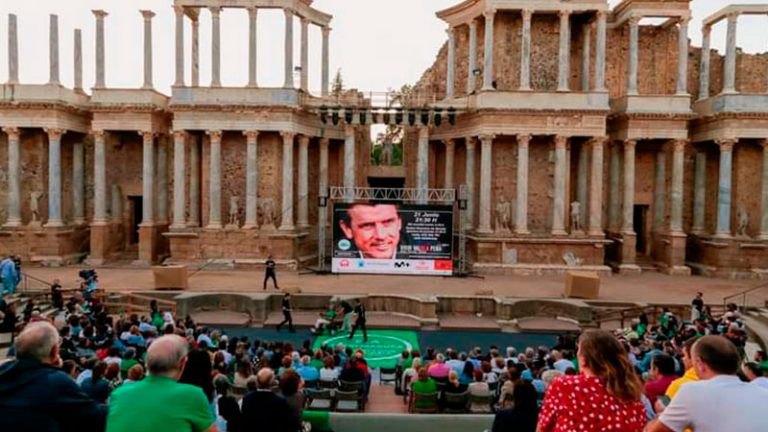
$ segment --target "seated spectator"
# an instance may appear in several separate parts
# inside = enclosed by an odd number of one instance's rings
[[[474,370],[474,382],[468,385],[468,389],[470,396],[487,397],[491,396],[491,392],[488,383],[483,381],[484,373],[480,370]],[[477,413],[487,413],[492,412],[490,403],[478,403],[472,402],[470,405],[470,412]]]
[[[365,376],[363,372],[357,365],[357,359],[353,357],[346,365],[339,375],[339,380],[347,382],[365,382]]]
[[[81,387],[86,394],[99,403],[105,404],[111,392],[110,382],[104,378],[105,373],[107,368],[107,364],[103,362],[100,362],[93,368],[91,377],[82,382]]]
[[[144,369],[142,365],[137,364],[127,371],[127,379],[123,380],[123,385],[128,384],[134,382],[141,381],[144,377]]]
[[[641,401],[642,383],[634,371],[622,346],[610,333],[598,330],[584,332],[579,341],[578,358],[581,375],[560,377],[551,384],[546,393],[539,417],[538,430],[542,432],[573,430],[588,432],[600,432],[606,430],[606,425],[611,425],[623,432],[641,432],[646,422],[646,413]]]
[[[435,361],[429,366],[428,371],[429,376],[434,379],[441,381],[447,380],[449,372],[451,371],[451,368],[445,364],[445,358],[443,354],[439,353],[435,355]]]
[[[260,370],[256,376],[258,389],[246,395],[242,402],[242,425],[258,426],[259,430],[274,432],[295,432],[300,429],[300,424],[296,422],[296,418],[287,401],[273,392],[272,388],[275,382],[274,372],[268,367]]]
[[[496,374],[499,378],[499,380],[501,376],[506,370],[505,360],[501,357],[494,357],[491,362],[492,372]]]
[[[723,336],[704,336],[697,340],[691,351],[693,364],[701,381],[687,383],[681,387],[675,397],[660,415],[658,419],[650,424],[646,431],[653,432],[681,431],[686,428],[691,428],[697,432],[719,432],[724,431],[757,432],[766,430],[766,419],[765,408],[768,404],[768,390],[743,382],[736,376],[739,366],[739,355],[736,346]]]
[[[61,369],[69,376],[74,380],[76,379],[79,373],[79,367],[74,360],[64,360]]]
[[[311,358],[306,355],[301,358],[301,367],[297,371],[298,373],[304,381],[315,381],[319,380],[319,371],[314,367],[310,364]]]
[[[673,358],[665,354],[658,354],[652,359],[651,366],[650,375],[653,379],[644,385],[644,393],[648,399],[651,405],[654,405],[658,397],[665,394],[671,383],[677,378],[674,374],[675,365]]]
[[[106,371],[104,377],[109,383],[110,391],[111,391],[122,385],[123,382],[120,375],[120,368],[117,364],[113,363],[107,365]]]
[[[215,392],[214,404],[217,425],[220,430],[230,432],[240,432],[242,429],[240,408],[237,401],[233,396],[229,395],[229,391],[231,387],[229,380],[226,375],[217,375],[213,381]]]
[[[565,373],[558,370],[547,370],[542,372],[541,377],[541,381],[543,385],[543,391],[538,393],[544,393],[546,390],[552,383],[555,379],[561,376],[565,375]],[[536,379],[532,383],[536,388]]]
[[[489,384],[493,384],[497,383],[499,379],[497,374],[493,372],[490,362],[484,361],[481,365],[481,369],[483,373],[483,381]]]
[[[300,425],[301,423],[303,408],[305,400],[301,378],[297,372],[290,370],[285,373],[279,384],[281,393],[286,400],[293,416],[293,422]]]
[[[212,379],[212,364],[208,351],[198,349],[190,351],[187,357],[183,371],[179,379],[179,383],[190,384],[198,387],[202,389],[210,405],[213,401],[214,395],[214,391]]]
[[[691,355],[691,349],[698,338],[690,338],[684,343],[682,353],[685,372],[683,376],[673,381],[669,386],[665,394],[670,400],[673,400],[681,386],[690,382],[694,382],[699,380],[696,369],[693,367],[693,363]],[[655,408],[656,412],[659,413],[663,410],[663,406],[656,403]]]
[[[468,385],[474,382],[474,374],[475,370],[473,362],[469,361],[465,361],[464,366],[462,372],[459,377],[460,382]]]
[[[282,357],[281,365],[277,373],[277,378],[280,379],[286,370],[291,369],[293,364],[291,355],[286,355]]]
[[[468,386],[459,382],[458,374],[455,371],[451,370],[448,376],[448,382],[444,387],[442,393],[442,403],[444,407],[449,409],[456,410],[464,409],[465,406],[452,405],[448,403],[445,399],[445,394],[461,394],[467,392]]]
[[[339,377],[339,371],[335,364],[333,357],[328,356],[324,360],[324,364],[323,368],[319,372],[319,381],[337,381]]]
[[[234,385],[237,387],[245,387],[246,383],[253,373],[252,363],[248,357],[243,357],[240,361],[237,369],[234,376]]]
[[[412,367],[404,370],[401,378],[401,390],[405,393],[408,389],[411,383],[415,380],[418,375],[418,371],[421,366],[421,360],[418,356],[412,360]]]
[[[136,360],[136,350],[133,348],[128,348],[123,355],[123,357],[120,363],[121,374],[123,378],[127,377],[128,371],[135,366],[139,364],[138,360]]]
[[[743,365],[742,370],[745,376],[749,382],[755,385],[763,387],[768,389],[768,377],[766,377],[766,373],[761,369],[757,363],[752,362],[748,362]]]
[[[103,431],[107,411],[106,407],[95,402],[63,371],[59,367],[62,362],[59,353],[59,334],[55,327],[47,322],[38,322],[27,326],[16,338],[14,344],[15,359],[0,364],[0,431]]]
[[[550,354],[553,361],[553,365],[554,369],[558,370],[564,373],[569,367],[573,367],[573,363],[569,360],[564,358],[564,356],[562,352],[558,350],[552,350]]]
[[[497,411],[493,423],[492,432],[506,432],[510,431],[523,432],[536,432],[538,415],[537,394],[533,385],[526,381],[519,380],[515,383],[512,395],[513,401],[513,407]]]
[[[418,393],[419,394],[432,394],[437,393],[438,390],[436,382],[429,376],[428,371],[426,367],[421,367],[418,372],[418,379],[412,383],[412,394]],[[431,406],[427,401],[417,401],[412,397],[412,405],[418,408],[423,408]]]
[[[758,365],[764,372],[764,373],[768,373],[768,354],[764,351],[760,350],[755,353],[754,359],[755,361]]]
[[[521,375],[519,369],[516,365],[513,364],[508,366],[506,374],[507,379],[501,387],[498,401],[499,405],[503,408],[507,408],[507,399],[511,403],[514,387],[516,382],[521,379]]]

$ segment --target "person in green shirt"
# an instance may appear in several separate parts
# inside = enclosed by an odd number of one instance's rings
[[[177,382],[185,367],[188,348],[186,340],[176,335],[168,335],[155,340],[150,346],[147,353],[147,365],[149,374],[144,380],[120,387],[111,394],[106,432],[125,432],[163,430],[178,432],[220,432],[211,413],[210,405],[201,388],[191,385]]]
[[[438,390],[436,382],[428,375],[427,367],[422,367],[418,372],[418,379],[412,383],[412,394],[430,394],[437,393]],[[414,399],[413,403],[416,408],[430,408],[435,402]]]
[[[758,363],[758,367],[766,373],[768,373],[768,354],[764,351],[761,350],[756,352],[755,357],[755,362]]]
[[[325,313],[321,313],[314,326],[314,327],[309,330],[314,334],[321,334],[324,328],[328,327],[330,329],[332,328],[331,324],[333,323],[335,319],[337,314],[335,305],[332,303],[328,305],[328,309]]]
[[[128,348],[125,353],[120,363],[121,377],[124,381],[128,376],[128,372],[131,368],[140,363],[135,359],[136,351],[132,348]]]

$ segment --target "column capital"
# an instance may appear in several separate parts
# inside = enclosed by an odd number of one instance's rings
[[[353,125],[345,124],[344,130],[345,134],[345,136],[353,135],[355,133],[356,129],[357,128]]]
[[[298,136],[298,142],[299,146],[308,146],[310,141],[310,137],[306,135],[301,134],[299,135]]]
[[[682,16],[684,17],[680,17],[678,21],[678,25],[683,26],[688,26],[688,25],[692,18],[689,16]]]
[[[291,142],[292,142],[296,135],[294,132],[286,131],[285,131],[280,133],[284,143]]]
[[[534,12],[532,9],[523,9],[521,12],[522,18],[526,21],[530,21]]]
[[[198,18],[191,18],[191,24],[193,28],[194,29],[198,29],[200,24],[200,22]]]
[[[49,137],[50,138],[56,138],[60,139],[66,132],[66,129],[48,128],[44,128],[45,131]]]
[[[493,20],[495,16],[496,12],[496,9],[494,8],[488,8],[490,9],[486,9],[483,13],[483,17],[484,16],[486,20]]]
[[[175,130],[177,131],[173,131],[172,134],[175,140],[179,140],[184,139],[187,137],[187,132],[183,130]]]
[[[284,10],[283,11],[286,16],[287,17],[291,17],[294,15],[294,11],[292,8],[286,7],[282,9]]]
[[[730,12],[732,13],[727,14],[727,20],[729,24],[732,23],[736,23],[740,15],[740,13],[738,12]]]
[[[764,150],[768,151],[768,138],[764,138],[764,139],[759,140],[759,144],[763,149]]]
[[[247,137],[247,141],[253,141],[257,140],[259,133],[259,131],[251,130],[247,130],[249,131],[243,131],[242,134]]]
[[[319,144],[321,147],[326,146],[326,147],[329,145],[330,141],[330,139],[325,137],[323,137],[319,139]]]
[[[325,37],[329,36],[330,32],[331,32],[332,28],[328,26],[322,26],[321,29],[322,35]]]
[[[183,6],[177,5],[173,5],[172,8],[174,9],[175,15],[181,17],[185,12],[185,7]]]
[[[690,141],[682,139],[677,139],[679,140],[672,140],[671,143],[672,148],[674,152],[683,152],[685,149],[686,145],[688,145]]]
[[[516,137],[518,145],[524,148],[528,148],[533,135],[529,134],[518,134]]]
[[[637,144],[637,140],[633,139],[627,139],[629,140],[625,140],[623,144],[625,150],[634,150]]]
[[[144,17],[145,21],[149,21],[156,15],[153,11],[149,10],[140,10],[141,15]]]
[[[211,141],[220,141],[223,133],[219,130],[209,130],[204,133],[210,137]]]
[[[728,152],[732,151],[734,147],[737,143],[739,139],[718,139],[720,140],[715,140],[715,143],[720,147],[720,151],[723,152]]]
[[[218,6],[212,6],[208,8],[212,16],[212,18],[214,18],[218,19],[222,8]]]
[[[18,139],[20,135],[20,128],[16,127],[5,127],[1,130],[9,136],[9,138],[13,138]]]
[[[480,140],[482,144],[492,144],[493,140],[497,137],[495,135],[491,134],[484,134],[479,136],[479,140]]]
[[[628,21],[629,26],[632,27],[638,26],[643,17],[640,15],[634,15],[630,17]]]
[[[147,139],[153,139],[155,135],[155,133],[151,131],[137,131],[137,134],[142,137],[145,142],[146,142]]]
[[[710,36],[711,32],[711,25],[703,25],[702,28],[702,33],[705,38]]]
[[[555,142],[556,148],[561,149],[565,149],[567,145],[569,137],[564,135],[556,135],[555,138]]]
[[[473,137],[467,137],[465,140],[465,145],[467,149],[474,150],[476,146],[477,142],[477,138]]]
[[[256,18],[258,14],[258,10],[259,8],[255,6],[250,6],[246,8],[248,12],[249,17],[254,18]]]
[[[443,140],[444,146],[445,144],[446,149],[453,149],[455,146],[455,140],[451,138],[452,139],[449,139]]]
[[[101,20],[107,16],[108,16],[108,13],[106,11],[102,10],[92,10],[93,15],[99,20]]]
[[[610,137],[606,136],[595,136],[597,137],[592,137],[589,141],[591,145],[600,147],[604,147],[608,142]]]
[[[455,37],[455,27],[451,25],[450,24],[446,30],[445,30],[447,35],[449,38],[450,39]]]
[[[558,13],[558,15],[561,20],[566,19],[568,19],[572,13],[572,11],[570,10],[559,10]]]
[[[604,10],[600,10],[596,11],[596,17],[599,19],[606,19],[608,14],[608,11]]]
[[[302,16],[300,19],[300,22],[303,27],[308,27],[310,23],[309,19],[306,19],[308,18]]]

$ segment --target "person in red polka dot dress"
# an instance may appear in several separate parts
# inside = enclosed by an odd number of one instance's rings
[[[605,331],[593,330],[584,333],[579,340],[578,360],[581,374],[576,376],[564,376],[557,379],[548,387],[539,417],[537,432],[602,432],[606,431],[641,432],[646,424],[646,411],[641,401],[642,383],[629,361],[627,354],[614,336]]]

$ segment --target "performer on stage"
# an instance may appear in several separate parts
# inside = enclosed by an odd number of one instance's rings
[[[360,299],[356,299],[356,305],[354,309],[356,316],[356,320],[353,326],[352,325],[352,330],[348,338],[351,339],[353,338],[354,334],[359,327],[363,331],[364,343],[367,342],[366,312],[365,306],[361,303]]]
[[[280,290],[277,284],[276,275],[276,264],[271,255],[270,255],[265,263],[266,264],[264,281],[263,282],[263,290],[267,290],[267,281],[271,278],[273,282],[274,288]]]
[[[284,316],[284,320],[279,324],[277,326],[277,331],[279,332],[282,326],[287,323],[288,324],[289,332],[295,333],[292,321],[292,314],[291,316],[292,308],[290,302],[291,297],[290,293],[285,293],[282,302],[282,311]]]

